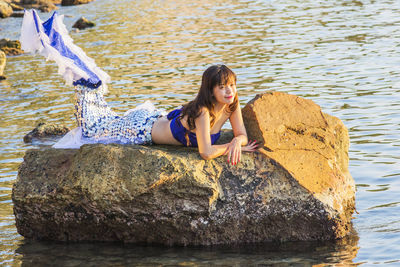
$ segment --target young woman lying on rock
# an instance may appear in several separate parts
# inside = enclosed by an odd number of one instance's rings
[[[236,88],[236,74],[225,65],[214,65],[208,68],[203,74],[200,89],[195,99],[166,115],[164,111],[157,109],[148,101],[132,110],[127,111],[123,116],[119,116],[110,109],[103,96],[105,82],[109,81],[108,75],[98,68],[94,63],[80,48],[73,44],[60,17],[55,14],[43,24],[35,11],[25,11],[21,37],[22,46],[25,51],[38,52],[50,59],[55,60],[59,67],[59,71],[67,81],[75,85],[77,95],[76,108],[76,115],[79,127],[70,132],[53,146],[57,148],[75,148],[87,143],[154,144],[166,144],[198,147],[200,155],[205,159],[211,159],[226,154],[229,162],[234,165],[240,161],[242,151],[252,152],[258,148],[255,141],[249,143],[243,121]],[[219,137],[222,126],[229,118],[234,135],[231,142],[219,145],[215,144]]]

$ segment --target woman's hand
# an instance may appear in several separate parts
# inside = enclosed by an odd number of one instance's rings
[[[241,157],[241,140],[238,138],[236,137],[232,139],[232,140],[229,144],[224,154],[228,156],[228,163],[230,163],[233,165],[235,165],[240,161]]]
[[[242,147],[241,145],[241,141],[237,138],[233,138],[231,142],[229,144],[227,149],[224,154],[228,156],[228,163],[232,163],[232,165],[236,165],[241,159],[241,152],[253,152],[257,150],[258,146],[257,142],[255,141],[250,141],[247,145]]]
[[[247,152],[253,152],[257,150],[259,144],[257,144],[257,141],[253,140],[255,141],[250,141],[247,145],[241,148],[242,151]]]

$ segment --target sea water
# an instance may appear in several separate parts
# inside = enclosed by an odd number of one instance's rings
[[[83,48],[112,79],[107,100],[114,110],[121,113],[147,100],[168,110],[192,99],[200,85],[201,74],[210,64],[225,63],[238,74],[238,89],[242,106],[259,93],[271,90],[294,94],[314,101],[321,106],[324,112],[340,118],[348,128],[350,137],[349,168],[357,186],[356,201],[357,212],[353,220],[355,232],[345,239],[335,242],[314,242],[274,243],[229,247],[168,248],[153,246],[139,246],[109,243],[72,243],[40,242],[26,240],[17,233],[12,207],[11,190],[26,149],[34,148],[38,144],[24,144],[22,138],[41,120],[74,126],[73,107],[73,91],[57,74],[57,66],[52,62],[45,62],[44,58],[25,54],[8,58],[5,73],[9,79],[0,82],[0,265],[19,266],[63,265],[68,266],[122,266],[129,265],[152,266],[174,265],[193,266],[241,266],[272,265],[287,266],[352,264],[400,266],[400,68],[400,5],[396,0],[282,1],[264,0],[163,1],[97,0],[87,5],[59,7],[58,14],[64,14],[68,30],[81,15],[96,23],[94,28],[78,31],[72,30],[71,35],[77,45]],[[22,18],[0,19],[0,36],[18,40]],[[44,21],[51,13],[39,13]]]

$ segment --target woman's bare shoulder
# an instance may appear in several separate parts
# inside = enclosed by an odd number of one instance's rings
[[[199,112],[200,116],[209,116],[210,114],[208,108],[204,107],[201,107],[200,110],[200,114]]]

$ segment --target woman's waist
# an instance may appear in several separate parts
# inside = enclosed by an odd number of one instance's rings
[[[176,140],[171,131],[170,126],[171,121],[166,118],[168,117],[164,116],[160,116],[154,123],[152,129],[152,141],[157,144],[164,144],[183,145],[178,141]]]

